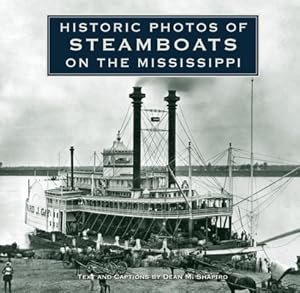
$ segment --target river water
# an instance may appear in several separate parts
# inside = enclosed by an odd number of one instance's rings
[[[300,186],[300,178],[281,179],[282,180],[254,196],[254,219],[256,235],[255,238],[259,241],[264,240],[275,235],[287,232],[294,229],[300,228],[300,198],[299,194]],[[0,199],[1,203],[0,208],[0,244],[10,244],[16,241],[20,247],[28,247],[28,242],[26,236],[27,233],[34,229],[24,224],[25,214],[25,200],[27,196],[27,183],[29,178],[32,183],[34,179],[43,180],[42,177],[33,178],[20,176],[0,176]],[[265,250],[268,256],[273,260],[277,260],[290,266],[295,266],[296,256],[300,254],[300,233],[269,243]],[[235,208],[233,220],[235,229],[240,232],[242,227],[249,232],[249,222],[250,218],[246,210],[250,210],[250,205],[249,201],[245,201],[237,206],[241,208]],[[234,178],[233,191],[235,195],[234,200],[235,203],[248,196],[250,187],[249,178]],[[193,181],[193,187],[203,192],[214,189],[216,185],[215,181],[210,178],[202,177],[196,177]],[[257,191],[279,179],[277,178],[261,178],[255,178],[254,185],[254,191]],[[218,182],[222,185],[224,184],[224,178],[217,178]],[[260,256],[264,257],[264,253]]]

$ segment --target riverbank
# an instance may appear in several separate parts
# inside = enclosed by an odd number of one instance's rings
[[[23,259],[12,259],[12,264],[15,271],[12,286],[15,293],[21,292],[36,293],[57,293],[61,292],[68,293],[84,293],[89,292],[89,280],[80,279],[75,273],[75,269],[64,269],[61,261],[38,259],[29,260]],[[196,281],[184,279],[169,279],[170,270],[164,268],[149,267],[145,268],[130,268],[128,274],[122,279],[113,279],[106,281],[111,287],[111,293],[117,292],[132,293],[136,292],[143,293],[162,292],[166,293],[170,292],[175,293],[210,292],[217,292],[226,293],[230,291],[224,281],[219,282],[215,281]],[[250,273],[249,271],[248,275],[253,277],[258,283],[267,278],[267,273]],[[161,279],[155,279],[142,280],[146,276],[159,276]],[[182,276],[183,270],[175,270],[175,276]],[[287,281],[293,283],[297,282],[297,278],[292,279],[288,276]],[[99,292],[99,284],[95,281],[95,288],[94,292]]]
[[[75,274],[75,270],[71,269],[64,269],[61,261],[49,260],[39,260],[35,259],[31,261],[18,259],[13,259],[12,262],[15,273],[13,281],[13,292],[47,293],[70,292],[84,293],[88,292],[90,281],[88,280],[79,279]],[[221,290],[221,292],[230,292],[224,282],[209,281],[207,282],[197,282],[190,280],[167,280],[162,277],[170,274],[170,270],[162,268],[129,268],[130,275],[134,276],[135,280],[127,278],[118,280],[114,279],[107,281],[111,288],[111,292],[128,292],[132,293],[137,292],[141,293],[160,292],[190,292],[215,292],[215,290]],[[161,276],[160,280],[140,280],[145,276],[155,276]],[[95,292],[99,292],[99,285],[95,281]],[[177,269],[174,274],[182,275],[183,271]]]
[[[17,166],[13,167],[0,167],[0,176],[45,176],[56,177],[60,173],[70,172],[70,168],[66,166],[57,167],[49,166]],[[280,177],[299,167],[299,165],[254,165],[254,177]],[[224,177],[228,176],[228,166],[217,165],[215,166],[192,166],[193,176]],[[236,165],[233,170],[233,177],[250,177],[250,165]],[[176,171],[176,176],[188,176],[188,167],[184,166],[177,166]],[[143,167],[141,172],[166,172],[165,168],[161,167]],[[75,171],[93,172],[93,167],[89,166],[83,166],[79,168],[75,168]],[[300,177],[300,169],[288,175],[290,177]],[[97,166],[96,172],[102,173],[102,168]]]

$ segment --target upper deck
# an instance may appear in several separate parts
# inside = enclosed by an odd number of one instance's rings
[[[161,190],[151,191],[157,196],[153,197],[130,198],[126,197],[100,196],[92,196],[80,190],[76,191],[63,191],[59,189],[53,189],[46,192],[48,207],[58,208],[67,212],[86,212],[100,214],[105,214],[119,216],[165,219],[166,218],[174,219],[181,218],[183,219],[192,217],[196,219],[217,216],[232,216],[232,199],[226,194],[222,195],[218,194],[211,194],[205,197],[194,193],[192,197],[188,197],[188,190],[183,190],[187,198],[185,198],[175,189]]]

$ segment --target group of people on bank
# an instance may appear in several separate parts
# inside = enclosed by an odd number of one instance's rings
[[[256,272],[261,272],[265,271],[270,272],[270,263],[267,258],[262,259],[261,257],[257,259],[256,255],[250,254],[246,255],[236,255],[232,257],[231,263],[234,268],[240,270]]]

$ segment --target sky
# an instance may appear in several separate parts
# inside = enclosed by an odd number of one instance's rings
[[[204,1],[200,0],[188,1],[155,1],[106,1],[98,0],[80,1],[58,0],[45,1],[35,0],[20,1],[12,0],[0,0],[0,160],[5,166],[26,165],[57,165],[59,152],[61,157],[61,164],[68,164],[68,149],[70,145],[75,145],[77,164],[91,164],[91,156],[94,149],[99,153],[105,148],[110,147],[123,120],[130,103],[128,96],[134,85],[143,86],[146,106],[165,107],[163,100],[170,88],[176,89],[181,99],[180,104],[199,148],[206,159],[227,148],[229,141],[237,148],[250,150],[250,77],[241,77],[189,78],[183,79],[165,78],[113,77],[59,77],[47,76],[47,15],[53,14],[259,14],[259,52],[260,74],[254,81],[254,152],[266,154],[286,159],[295,163],[300,162],[299,145],[300,147],[299,123],[300,102],[299,97],[300,87],[299,58],[300,36],[297,30],[300,26],[300,1]]]

